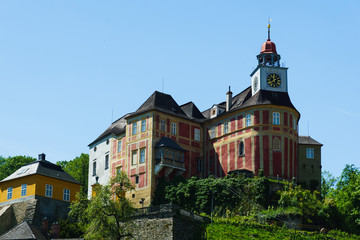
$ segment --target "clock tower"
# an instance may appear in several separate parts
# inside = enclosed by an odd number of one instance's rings
[[[258,65],[255,70],[251,74],[251,79],[252,95],[255,95],[259,90],[263,90],[279,92],[288,92],[287,79],[287,68],[283,67],[280,67],[280,56],[277,52],[275,43],[270,40],[270,24],[268,24],[268,37],[267,41],[263,43],[260,54],[257,55]]]

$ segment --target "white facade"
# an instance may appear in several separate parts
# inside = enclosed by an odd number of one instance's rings
[[[110,158],[111,144],[113,140],[113,136],[108,136],[94,143],[90,146],[89,155],[89,163],[88,186],[88,198],[92,197],[92,187],[96,182],[96,176],[98,176],[98,182],[100,185],[104,185],[108,184],[110,177]],[[107,162],[106,160],[107,157]],[[94,166],[95,163],[95,168]]]
[[[253,95],[259,90],[264,90],[280,92],[288,92],[287,77],[287,68],[280,67],[264,66],[259,66],[259,67],[255,69],[253,73],[251,75],[252,95]],[[281,77],[281,82],[280,86],[276,87],[271,87],[267,82],[267,76],[272,73],[274,73]]]

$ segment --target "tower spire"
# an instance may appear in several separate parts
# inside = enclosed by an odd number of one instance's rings
[[[268,41],[270,41],[270,27],[271,27],[270,23],[272,19],[271,20],[269,16],[268,25]]]

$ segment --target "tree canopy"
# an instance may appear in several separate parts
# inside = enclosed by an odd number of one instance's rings
[[[22,166],[26,164],[30,163],[36,160],[37,159],[27,156],[18,156],[3,158],[5,157],[0,156],[0,180],[4,179],[5,178],[10,175]]]
[[[68,161],[60,161],[56,163],[58,165],[62,167],[62,169],[68,173],[78,181],[81,185],[81,190],[82,194],[87,194],[88,184],[89,155],[87,154],[82,153],[81,155],[72,160]]]

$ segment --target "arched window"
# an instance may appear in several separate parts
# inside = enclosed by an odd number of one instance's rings
[[[245,153],[244,148],[244,143],[242,140],[239,145],[239,150],[238,155],[239,157],[244,156]]]

